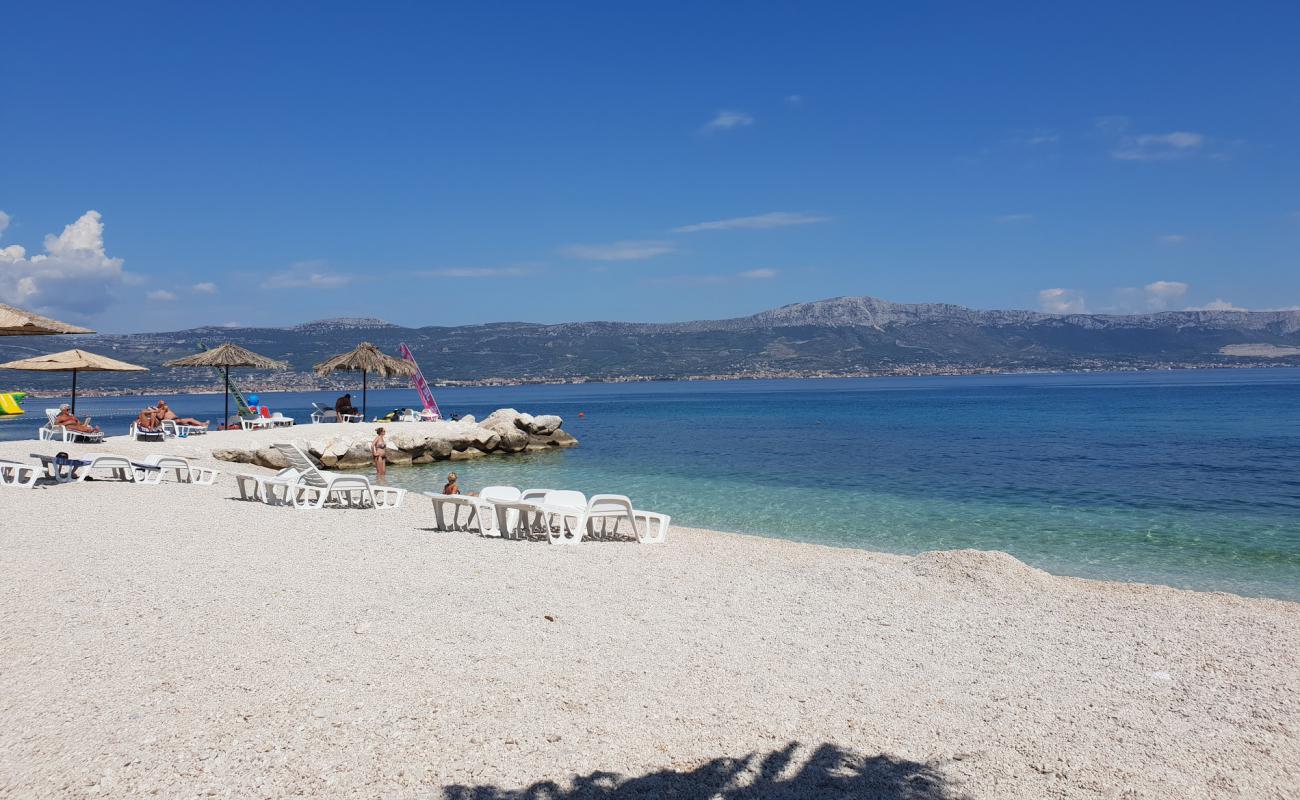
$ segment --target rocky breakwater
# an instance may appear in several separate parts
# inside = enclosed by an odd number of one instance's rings
[[[289,440],[297,442],[327,469],[361,468],[371,466],[370,447],[377,427],[386,427],[387,459],[391,465],[420,464],[443,460],[462,460],[494,454],[506,454],[575,446],[579,441],[561,429],[562,419],[554,415],[535,416],[510,409],[499,409],[480,422],[470,415],[456,421],[309,425],[245,435],[236,443],[214,449],[213,456],[221,460],[279,469],[289,465],[271,443]]]

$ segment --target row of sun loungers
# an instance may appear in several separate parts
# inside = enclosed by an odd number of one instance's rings
[[[629,527],[628,535],[633,535],[641,543],[660,543],[665,541],[671,518],[664,514],[634,509],[630,499],[623,495],[599,494],[589,498],[577,491],[538,489],[522,491],[510,486],[489,486],[477,496],[448,495],[432,492],[424,493],[433,503],[438,530],[477,530],[480,535],[522,538],[543,533],[552,544],[578,544],[588,537],[620,536],[619,525],[626,520]],[[465,523],[460,523],[461,509],[467,509]]]
[[[670,520],[669,515],[635,509],[626,495],[600,494],[588,498],[578,491],[541,489],[523,490],[507,486],[489,486],[476,496],[424,492],[432,501],[438,530],[476,530],[480,535],[520,539],[543,535],[553,544],[577,544],[590,537],[633,536],[641,543],[665,542]],[[352,508],[399,508],[407,491],[374,484],[363,475],[321,470],[301,447],[293,443],[272,444],[290,466],[273,475],[234,474],[241,499],[304,509],[320,509],[329,506]],[[219,473],[211,468],[197,467],[181,456],[152,454],[138,461],[122,455],[98,453],[79,458],[33,454],[36,464],[0,460],[0,486],[31,489],[42,477],[60,483],[110,479],[130,483],[159,484],[169,476],[176,482],[212,486]],[[619,531],[625,521],[629,530]]]
[[[176,482],[211,486],[219,474],[216,470],[192,465],[187,459],[177,456],[155,454],[138,461],[120,455],[97,453],[78,458],[32,454],[35,464],[0,459],[0,486],[15,488],[33,488],[42,478],[58,483],[82,482],[90,479],[101,480],[113,480],[130,483],[159,484],[169,476]]]
[[[271,446],[282,455],[290,466],[273,476],[246,474],[234,475],[242,499],[259,501],[274,505],[290,505],[300,509],[319,509],[329,505],[358,508],[396,508],[401,506],[406,494],[406,490],[372,484],[364,475],[332,472],[318,468],[307,453],[294,443],[276,443]]]

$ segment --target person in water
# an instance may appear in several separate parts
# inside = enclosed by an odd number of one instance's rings
[[[335,407],[336,414],[342,422],[343,415],[355,415],[359,413],[355,406],[352,403],[350,393],[341,396],[336,402]]]
[[[177,424],[194,427],[208,427],[210,423],[192,418],[181,418],[169,407],[165,401],[159,400],[156,405],[156,409],[160,420],[168,420],[175,421]]]
[[[462,494],[461,490],[458,484],[458,478],[457,473],[452,472],[447,475],[447,481],[443,487],[442,494],[447,495],[458,495]]]
[[[84,422],[80,421],[70,410],[70,405],[65,403],[60,406],[59,413],[55,419],[54,424],[59,426],[63,426],[70,430],[85,433],[96,433],[100,432],[100,428],[89,425],[89,418]]]
[[[454,472],[450,472],[447,477],[447,481],[443,488],[443,495],[457,495],[476,496],[477,492],[463,492],[458,483],[458,475]]]
[[[371,453],[377,473],[377,477],[381,481],[385,480],[386,466],[386,453],[385,428],[381,427],[376,430],[376,436],[371,444]]]

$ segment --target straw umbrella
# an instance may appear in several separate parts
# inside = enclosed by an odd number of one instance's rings
[[[416,368],[407,361],[384,354],[375,346],[368,342],[363,342],[351,351],[336,356],[314,366],[315,372],[323,377],[334,371],[361,371],[363,376],[363,417],[366,413],[367,378],[369,373],[373,372],[382,377],[399,376],[412,376]]]
[[[244,367],[258,369],[286,369],[289,364],[253,352],[232,343],[227,342],[213,349],[204,351],[191,356],[167,361],[164,365],[170,367],[193,367],[216,368],[224,370],[225,384],[225,412],[222,428],[229,419],[229,371],[231,367]]]
[[[0,304],[0,336],[72,334],[90,334],[94,331],[51,319],[4,304]]]
[[[71,411],[75,413],[77,378],[78,372],[128,372],[149,371],[145,368],[77,349],[0,364],[0,369],[40,371],[72,371]]]

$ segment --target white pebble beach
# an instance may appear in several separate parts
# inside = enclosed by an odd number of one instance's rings
[[[945,552],[908,557],[675,527],[664,545],[598,541],[570,547],[435,531],[429,500],[412,494],[401,509],[301,511],[239,500],[230,473],[260,470],[212,460],[206,451],[227,433],[160,445],[114,439],[97,446],[28,441],[0,443],[0,457],[27,462],[29,453],[176,452],[224,472],[214,486],[92,482],[0,491],[0,797],[525,797],[540,797],[1287,798],[1300,797],[1300,603],[1050,576],[1001,553]]]

